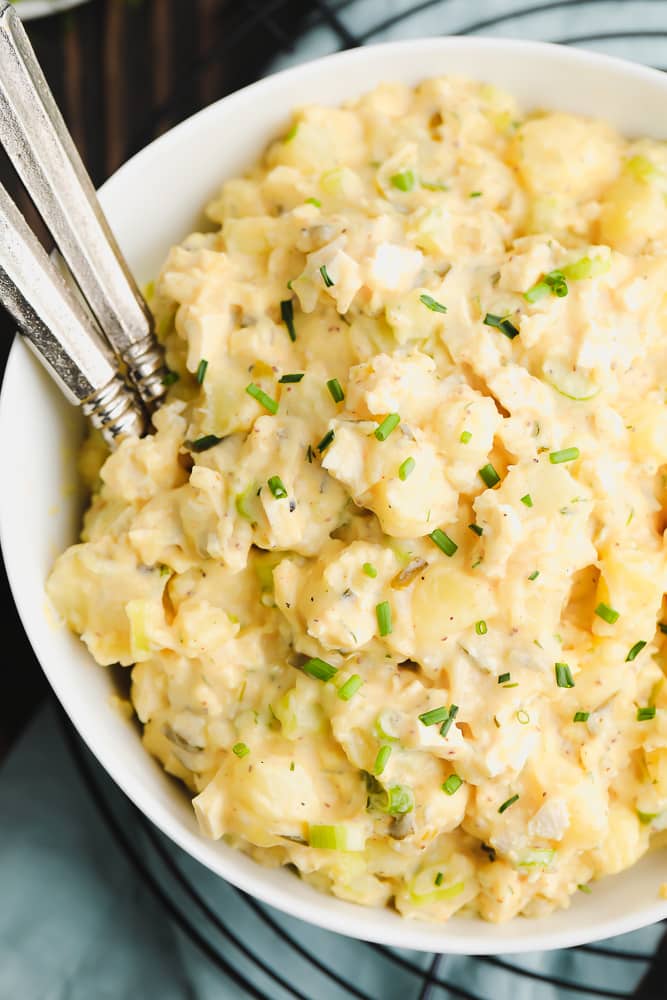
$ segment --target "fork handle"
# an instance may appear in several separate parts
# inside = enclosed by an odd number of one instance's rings
[[[32,349],[59,385],[70,402],[79,404],[95,426],[99,427],[108,443],[113,446],[124,435],[141,435],[146,428],[145,417],[137,396],[117,373],[116,359],[97,329],[95,321],[74,296],[4,188],[0,184],[0,300],[14,317]]]
[[[163,353],[155,337],[150,312],[129,271],[101,208],[91,181],[79,156],[17,14],[11,5],[0,0],[0,143],[6,150],[113,350],[124,362],[142,398],[149,408],[154,408],[165,395]]]

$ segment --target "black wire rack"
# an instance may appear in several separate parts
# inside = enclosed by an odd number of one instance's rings
[[[65,733],[76,765],[90,795],[121,850],[172,921],[218,971],[234,997],[264,1000],[425,1000],[565,1000],[596,997],[643,1000],[667,998],[667,934],[663,925],[653,928],[653,949],[646,949],[646,937],[631,934],[598,944],[543,955],[467,957],[416,953],[363,942],[346,941],[343,963],[337,936],[308,926],[270,909],[239,890],[217,880],[170,843],[133,807],[115,791],[63,718]],[[658,68],[667,67],[667,0],[557,0],[545,3],[492,0],[382,0],[373,4],[366,0],[246,0],[231,12],[226,4],[225,29],[183,77],[183,87],[172,92],[130,140],[128,155],[140,148],[167,121],[178,120],[193,109],[188,103],[193,80],[216,60],[233,59],[237,68],[235,86],[242,86],[276,65],[385,40],[429,34],[440,34],[486,34],[536,38],[595,49],[647,62]],[[131,823],[118,818],[124,809],[131,814]],[[614,982],[613,990],[600,984]]]

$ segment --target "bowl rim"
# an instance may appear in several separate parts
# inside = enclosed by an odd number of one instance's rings
[[[279,885],[262,880],[262,865],[252,876],[224,861],[216,868],[207,855],[202,835],[193,834],[178,823],[168,809],[149,796],[147,804],[141,802],[141,784],[115,766],[112,754],[96,744],[94,726],[70,708],[66,687],[57,677],[57,669],[49,670],[49,654],[31,635],[30,610],[18,578],[17,564],[5,557],[6,570],[15,605],[27,637],[50,684],[80,736],[106,772],[136,807],[165,835],[190,856],[233,885],[281,911],[326,930],[385,945],[456,954],[510,954],[558,949],[584,944],[638,929],[667,917],[667,901],[656,898],[632,913],[610,912],[591,926],[540,930],[541,919],[515,917],[510,923],[520,922],[521,934],[494,942],[493,930],[504,926],[489,923],[486,936],[475,931],[478,921],[471,921],[471,933],[447,934],[447,925],[404,920],[393,926],[376,929],[371,921],[375,908],[349,903],[340,909],[327,907],[331,897],[314,890],[312,899],[301,900]],[[497,49],[513,50],[519,59],[524,52],[571,62],[575,66],[598,66],[624,78],[660,82],[667,95],[667,77],[658,70],[615,57],[552,43],[520,39],[470,36],[442,36],[395,41],[338,52],[287,68],[233,92],[193,114],[134,154],[98,189],[103,208],[115,185],[153,156],[167,154],[171,146],[182,146],[187,133],[223,104],[228,106],[266,91],[269,95],[278,81],[316,73],[322,65],[337,64],[341,71],[365,59],[370,49],[379,50],[386,59],[410,49],[445,53],[453,48],[468,49],[478,54]],[[23,347],[17,335],[11,347],[0,390],[0,440],[11,423],[6,386],[18,379]],[[14,549],[6,544],[5,491],[0,491],[0,545],[4,553]],[[350,917],[352,910],[359,912],[355,920]]]

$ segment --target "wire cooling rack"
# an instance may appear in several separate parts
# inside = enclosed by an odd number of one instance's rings
[[[261,1000],[423,1000],[566,1000],[597,997],[643,1000],[667,998],[667,936],[664,926],[560,953],[509,957],[429,955],[348,940],[343,949],[337,936],[284,916],[214,877],[167,841],[110,783],[65,722],[67,740],[85,785],[122,852],[182,933],[194,943],[238,998],[252,997]],[[338,0],[246,0],[227,13],[224,31],[182,76],[183,86],[174,90],[130,140],[127,153],[134,153],[167,121],[173,122],[195,110],[189,102],[193,81],[216,61],[232,59],[238,68],[234,85],[241,86],[265,72],[303,59],[380,41],[431,34],[482,34],[537,38],[604,51],[667,68],[667,0],[559,0],[542,4],[516,0]]]

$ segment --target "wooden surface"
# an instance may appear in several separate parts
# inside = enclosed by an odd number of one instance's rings
[[[277,50],[287,47],[309,5],[305,0],[244,0],[240,3],[227,0],[93,0],[64,14],[28,22],[26,27],[46,76],[96,186],[102,183],[122,162],[156,136],[205,105],[259,77]],[[0,701],[0,760],[47,689],[19,623],[3,570],[0,581],[6,681]],[[33,227],[45,239],[41,224],[4,155],[0,150],[0,181],[8,188]],[[2,373],[13,334],[13,325],[0,308],[0,369]]]

